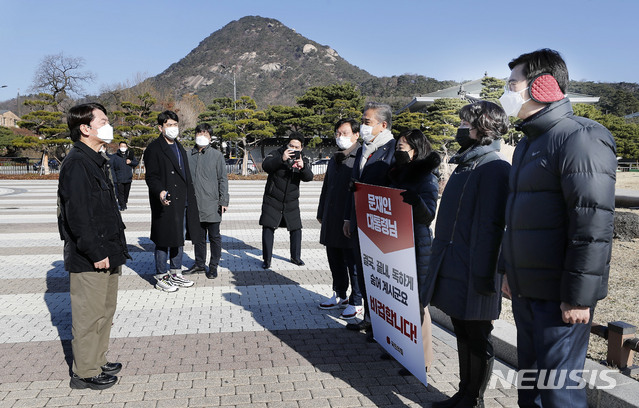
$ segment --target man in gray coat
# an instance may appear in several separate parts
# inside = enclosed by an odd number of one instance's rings
[[[191,175],[193,181],[198,205],[201,234],[197,234],[199,239],[193,239],[195,254],[195,265],[183,274],[189,274],[205,272],[207,278],[213,279],[218,276],[217,268],[221,257],[221,245],[220,224],[223,213],[227,210],[229,202],[228,183],[224,158],[221,152],[210,146],[211,140],[212,127],[206,122],[197,126],[195,130],[196,138],[196,144],[188,158]],[[205,267],[206,249],[206,239],[207,233],[210,241],[211,253],[208,272]]]

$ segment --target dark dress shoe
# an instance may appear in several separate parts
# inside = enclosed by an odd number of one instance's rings
[[[194,265],[193,267],[189,269],[182,272],[182,274],[187,275],[198,273],[206,272],[206,271],[205,267],[201,266]]]
[[[101,390],[106,389],[114,385],[117,381],[117,377],[109,374],[102,373],[97,376],[86,378],[80,378],[75,374],[71,377],[70,384],[71,389],[82,389],[89,388],[95,390]]]
[[[217,265],[209,265],[209,269],[205,274],[208,279],[214,279],[218,277]]]
[[[106,374],[113,375],[115,375],[120,372],[122,368],[122,364],[120,363],[111,363],[107,362],[105,365],[101,366],[102,372]]]
[[[362,322],[356,323],[349,323],[345,326],[348,330],[357,331],[366,331],[371,327],[371,323],[364,320],[360,321]]]
[[[296,265],[301,266],[305,265],[305,262],[300,259],[296,259],[292,258],[290,262]]]
[[[270,267],[270,262],[264,261],[262,264],[262,268],[265,269],[269,269]]]

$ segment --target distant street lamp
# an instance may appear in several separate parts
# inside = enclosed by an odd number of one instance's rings
[[[4,85],[0,86],[0,88],[6,88],[7,86],[8,85]]]
[[[235,70],[232,71],[233,77],[233,93],[234,107],[237,100],[236,85],[236,81]],[[220,65],[222,69],[229,69],[229,68],[223,65]]]

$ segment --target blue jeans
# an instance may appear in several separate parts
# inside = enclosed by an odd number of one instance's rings
[[[513,295],[512,304],[513,312],[517,328],[517,348],[520,377],[524,379],[523,384],[534,389],[518,389],[518,403],[520,407],[539,407],[550,408],[587,407],[586,388],[577,389],[578,383],[569,377],[569,373],[575,370],[583,370],[590,334],[590,324],[569,324],[563,322],[559,301],[550,301],[524,298]],[[541,381],[543,385],[553,382],[548,372],[540,370],[563,370],[567,375],[562,387],[538,387],[539,375],[543,374]],[[594,307],[592,307],[590,321],[594,312]],[[559,378],[561,371],[556,371]],[[520,370],[530,370],[525,373]],[[554,383],[559,383],[555,378]]]
[[[173,270],[175,269],[180,270],[182,266],[183,248],[182,246],[178,247],[162,247],[156,246],[154,256],[155,256],[156,278],[158,275],[162,276],[168,273],[167,264],[167,260],[170,256],[170,269]]]

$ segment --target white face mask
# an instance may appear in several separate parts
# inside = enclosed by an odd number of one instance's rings
[[[209,139],[205,136],[196,136],[195,141],[196,145],[200,147],[205,147],[209,145],[210,143]]]
[[[362,124],[361,126],[360,124],[360,136],[362,137],[363,141],[367,143],[374,139],[375,136],[372,135],[372,131],[373,127],[371,126]]]
[[[123,153],[124,153],[128,150],[127,149],[126,147],[122,147],[118,149]]]
[[[113,128],[109,124],[105,124],[105,125],[98,129],[97,132],[97,137],[106,143],[110,143],[113,139]]]
[[[172,140],[176,139],[179,133],[179,128],[176,126],[172,126],[174,127],[169,127],[165,129],[165,133],[166,137]]]
[[[531,100],[529,99],[524,101],[523,97],[521,96],[521,92],[529,88],[524,89],[519,91],[513,91],[506,89],[503,95],[499,98],[499,102],[500,102],[505,112],[508,116],[517,117],[519,112],[524,104]]]
[[[349,148],[353,145],[353,142],[351,141],[351,137],[345,136],[341,136],[336,138],[336,143],[338,147],[342,150],[345,150]]]

